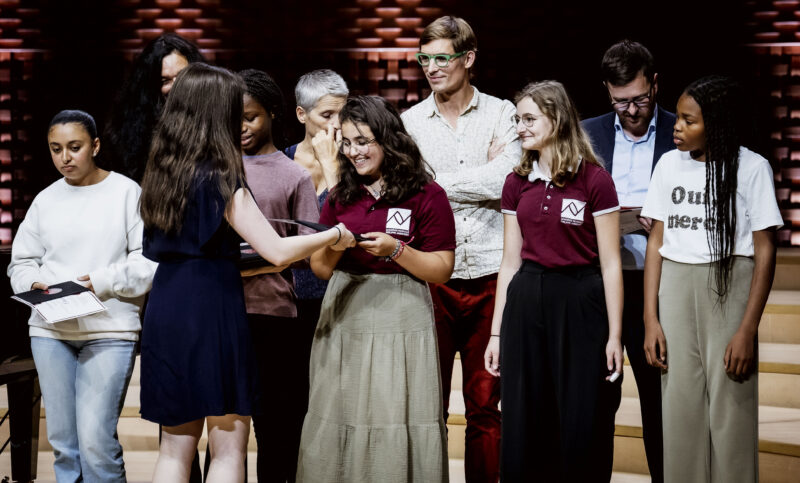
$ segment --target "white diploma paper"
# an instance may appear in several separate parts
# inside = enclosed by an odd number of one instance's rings
[[[16,294],[11,298],[29,306],[48,323],[54,323],[98,313],[107,309],[94,293],[84,286],[75,282],[69,281],[49,286],[48,290],[34,290]]]

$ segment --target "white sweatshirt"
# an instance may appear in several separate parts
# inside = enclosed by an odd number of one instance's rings
[[[7,271],[14,293],[29,291],[34,281],[50,285],[70,280],[88,274],[95,292],[108,308],[105,312],[52,324],[46,322],[34,312],[29,320],[30,335],[66,340],[85,340],[111,338],[136,341],[141,327],[139,313],[145,294],[151,287],[156,264],[142,256],[143,224],[140,217],[138,203],[141,190],[135,182],[122,175],[112,172],[102,181],[91,186],[70,186],[63,178],[55,182],[38,194],[29,209],[13,241],[11,262]]]

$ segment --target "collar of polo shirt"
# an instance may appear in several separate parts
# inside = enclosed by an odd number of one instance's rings
[[[538,180],[548,182],[552,181],[552,178],[543,172],[539,166],[538,160],[532,163],[532,170],[528,177],[528,181],[532,183]],[[583,159],[580,160],[577,166],[579,167]],[[573,172],[572,168],[567,170],[570,172]]]

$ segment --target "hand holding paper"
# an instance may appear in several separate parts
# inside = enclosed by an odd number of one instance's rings
[[[620,235],[624,235],[642,230],[650,231],[640,222],[641,207],[623,207],[620,211]]]
[[[29,306],[34,310],[48,323],[54,323],[98,313],[107,309],[90,289],[72,281],[69,281],[49,286],[39,282],[33,284],[34,290],[16,294],[11,298]]]

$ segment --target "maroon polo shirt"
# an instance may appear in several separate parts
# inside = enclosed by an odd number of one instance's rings
[[[522,260],[530,260],[550,268],[598,264],[598,249],[594,217],[618,210],[619,205],[615,187],[611,175],[601,167],[590,163],[582,162],[574,179],[568,182],[561,188],[549,181],[532,175],[532,181],[513,172],[508,175],[502,193],[501,209],[503,213],[517,216],[523,239],[521,254]]]
[[[455,250],[455,226],[453,214],[445,192],[437,183],[431,182],[418,192],[405,200],[391,205],[382,199],[376,200],[364,187],[357,201],[347,205],[325,203],[320,218],[320,223],[334,225],[341,222],[354,233],[384,232],[402,241],[414,240],[408,245],[423,252]],[[387,262],[366,252],[357,246],[345,251],[336,268],[343,271],[360,274],[367,273],[408,273],[395,262]]]

